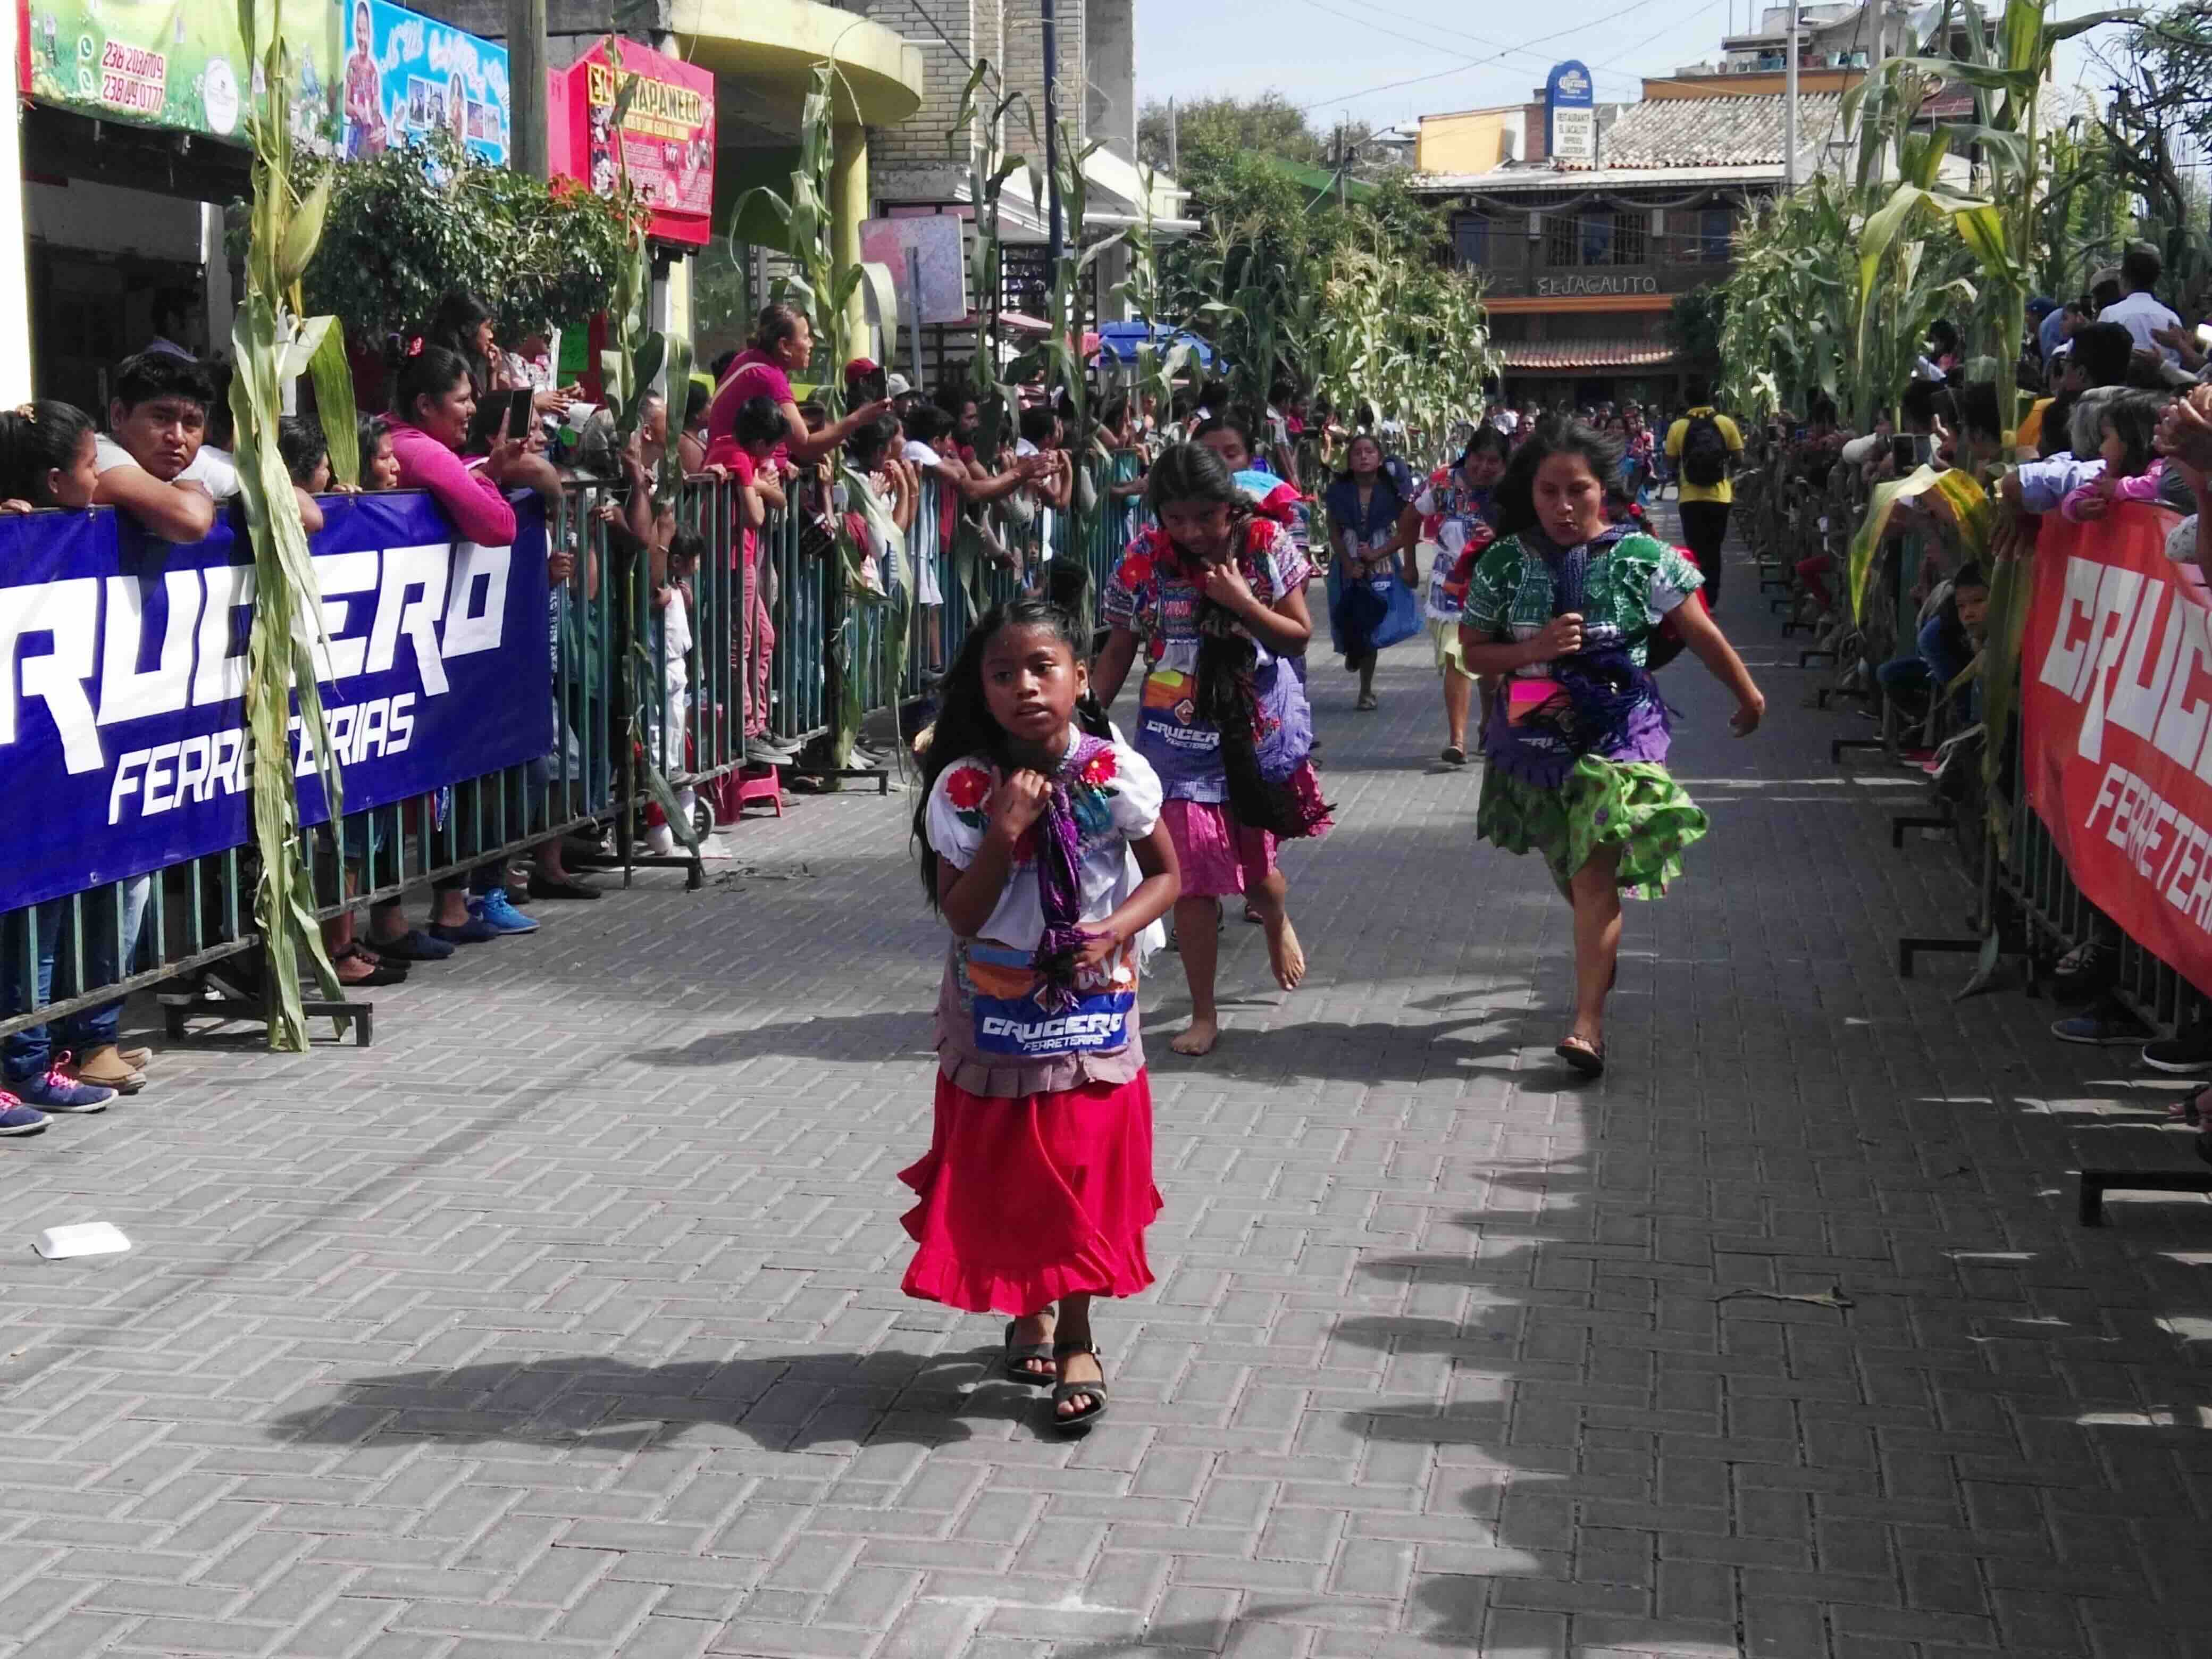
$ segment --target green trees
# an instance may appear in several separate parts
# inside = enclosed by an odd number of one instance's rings
[[[379,155],[340,162],[330,170],[329,210],[319,248],[304,278],[309,307],[338,315],[356,347],[424,320],[447,289],[460,287],[478,294],[497,309],[500,338],[511,341],[548,328],[579,329],[612,300],[629,239],[627,217],[617,206],[572,180],[544,181],[470,161],[446,135],[428,145],[397,148]],[[319,174],[323,163],[304,163]]]
[[[1182,182],[1192,189],[1191,210],[1206,227],[1200,234],[1162,253],[1160,285],[1170,318],[1183,318],[1222,353],[1234,397],[1259,408],[1279,376],[1310,385],[1342,410],[1368,406],[1380,417],[1435,434],[1480,410],[1485,382],[1497,371],[1478,283],[1453,265],[1443,216],[1395,182],[1370,187],[1352,201],[1314,192],[1258,155],[1204,150],[1187,156]]]

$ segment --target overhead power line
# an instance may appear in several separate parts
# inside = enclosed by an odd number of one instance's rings
[[[1571,35],[1599,29],[1657,3],[1659,0],[1634,0],[1632,3],[1607,15],[1533,38],[1515,46],[1501,46],[1488,55],[1472,57],[1445,69],[1327,97],[1299,106],[1302,112],[1462,74],[1469,70],[1494,65],[1506,58],[1531,56],[1530,48]],[[1677,16],[1665,29],[1639,43],[1631,52],[1642,49],[1686,20]],[[1424,23],[1424,27],[1434,27],[1437,33],[1449,33],[1496,46],[1498,43],[1486,41],[1480,37]],[[1691,15],[1701,15],[1719,3],[1719,0],[1714,0]],[[1371,17],[1355,20],[1381,29]],[[1620,58],[1605,60],[1608,64],[1620,63]],[[1317,0],[1307,0],[1307,3],[1317,3]]]

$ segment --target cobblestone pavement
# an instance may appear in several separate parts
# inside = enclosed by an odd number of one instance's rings
[[[1436,767],[1441,714],[1421,646],[1386,658],[1382,713],[1355,715],[1351,680],[1316,657],[1324,767],[1343,828],[1287,858],[1314,975],[1293,998],[1272,991],[1257,930],[1229,922],[1230,1036],[1205,1064],[1155,1051],[1163,1216],[1150,1294],[1104,1314],[1113,1416],[1079,1445],[1043,1433],[1036,1395],[991,1379],[997,1326],[902,1299],[901,1168],[926,1145],[938,932],[921,912],[897,798],[820,800],[736,834],[740,857],[695,896],[668,872],[382,994],[376,1046],[285,1059],[203,1048],[161,1056],[157,1090],[0,1151],[0,1656],[237,1654],[472,1659],[727,1655],[907,1659],[1105,1659],[1134,1654],[1381,1659],[1438,1654],[2165,1659],[2212,1653],[2207,1280],[2212,1210],[2195,1201],[2116,1201],[2110,1231],[2077,1229],[2068,1171],[2078,1163],[2188,1158],[2126,1052],[2064,1048],[2016,991],[1954,1005],[1955,960],[1898,981],[1893,936],[1954,928],[1967,898],[1942,842],[1887,846],[1899,779],[1831,768],[1823,715],[1741,568],[1724,613],[1771,696],[1769,728],[1733,742],[1716,688],[1685,662],[1677,765],[1715,821],[1673,896],[1632,909],[1607,1080],[1573,1088],[1549,1055],[1568,998],[1568,918],[1536,861],[1496,856],[1471,838],[1477,776]],[[39,1227],[97,1218],[119,1222],[136,1247],[120,1258],[45,1264],[25,1248]],[[1152,995],[1172,1022],[1182,994],[1171,958]]]

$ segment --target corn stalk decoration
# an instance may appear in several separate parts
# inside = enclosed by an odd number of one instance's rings
[[[292,56],[276,26],[274,0],[240,0],[239,32],[266,96],[246,100],[244,119],[253,161],[245,289],[234,323],[234,371],[228,392],[246,532],[253,556],[254,595],[244,702],[252,757],[251,803],[259,870],[252,909],[266,955],[268,1045],[276,1052],[303,1052],[308,1042],[299,981],[301,943],[323,994],[335,1000],[343,993],[321,941],[290,742],[291,708],[296,697],[303,742],[310,744],[329,818],[335,825],[343,812],[342,787],[316,683],[328,641],[322,625],[319,589],[294,489],[276,441],[285,388],[303,374],[312,374],[336,471],[348,482],[357,474],[353,393],[337,319],[300,315],[300,282],[319,240],[331,188],[327,176],[303,191],[295,183]]]
[[[1176,380],[1187,368],[1196,350],[1188,339],[1176,339],[1163,351],[1152,337],[1164,309],[1152,211],[1156,173],[1149,167],[1140,167],[1142,194],[1139,222],[1124,238],[1130,254],[1127,275],[1110,296],[1117,305],[1124,306],[1146,325],[1146,336],[1138,347],[1138,364],[1133,390],[1139,398],[1150,398],[1159,419],[1164,423],[1170,415]]]
[[[732,224],[743,225],[756,203],[783,227],[793,268],[776,283],[775,296],[805,312],[810,319],[817,360],[823,363],[816,396],[833,424],[845,414],[843,365],[853,356],[852,306],[861,293],[866,272],[858,264],[842,264],[835,246],[831,206],[835,114],[842,78],[833,58],[817,63],[799,118],[799,156],[787,198],[762,185],[747,191],[737,204]],[[878,666],[886,685],[903,682],[914,589],[911,580],[887,594],[876,592],[862,577],[869,549],[852,533],[846,514],[832,515],[844,577],[834,612],[837,622],[827,644],[828,666],[836,673],[828,768],[833,775],[848,767],[865,707],[858,607],[872,607],[881,615]],[[903,568],[908,564],[905,536],[868,481],[839,453],[835,465],[848,501]],[[896,336],[896,318],[882,319],[886,336]],[[732,257],[742,258],[732,229]]]

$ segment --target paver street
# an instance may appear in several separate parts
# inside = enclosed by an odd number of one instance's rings
[[[1046,1434],[1042,1395],[996,1379],[1000,1324],[904,1299],[902,1169],[927,1146],[942,928],[923,911],[906,835],[912,797],[839,796],[732,832],[738,855],[696,896],[671,871],[381,992],[374,1048],[171,1050],[146,1094],[0,1151],[0,1659],[201,1653],[404,1659],[719,1655],[886,1659],[1100,1659],[1151,1652],[1261,1659],[1753,1654],[1785,1659],[2185,1658],[2211,1652],[2209,1210],[2199,1200],[2115,1198],[2105,1232],[2075,1224],[2072,1168],[2189,1158],[2129,1051],[2064,1048],[2017,988],[1954,1005],[1960,958],[1894,976],[1897,933],[1958,931],[1969,896],[1942,841],[1890,850],[1886,815],[1913,798],[1903,775],[1827,764],[1833,734],[1741,565],[1723,616],[1771,698],[1767,728],[1736,743],[1713,682],[1686,661],[1665,678],[1680,710],[1674,769],[1715,820],[1668,899],[1631,907],[1606,1079],[1577,1086],[1551,1054],[1570,1003],[1569,927],[1541,866],[1474,841],[1478,769],[1444,770],[1437,683],[1418,640],[1384,656],[1379,714],[1352,713],[1352,679],[1317,648],[1312,677],[1338,832],[1285,855],[1313,974],[1295,996],[1273,990],[1259,931],[1231,916],[1221,969],[1228,1034],[1202,1063],[1167,1050],[1186,998],[1173,957],[1152,977],[1161,1217],[1150,1294],[1099,1310],[1113,1413],[1079,1443]],[[45,1263],[27,1246],[43,1226],[115,1221],[134,1243],[123,1257]]]

